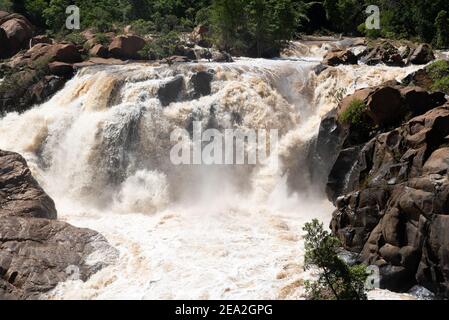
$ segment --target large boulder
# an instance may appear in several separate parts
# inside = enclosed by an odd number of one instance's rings
[[[212,60],[213,62],[228,63],[234,62],[233,58],[232,57],[229,53],[222,51],[213,51],[212,54]]]
[[[11,55],[17,52],[24,47],[28,46],[29,41],[32,37],[34,32],[34,28],[32,24],[24,17],[16,14],[12,14],[1,19],[0,20],[0,27],[5,31],[8,41],[9,50]]]
[[[112,43],[109,46],[109,51],[113,57],[125,60],[130,59],[138,59],[139,57],[138,52],[144,47],[146,43],[144,39],[138,36],[134,35],[122,35],[113,39]]]
[[[342,64],[357,64],[358,60],[357,58],[351,50],[334,50],[336,51],[331,51],[326,54],[324,58],[323,63],[325,65],[332,66],[336,66]]]
[[[93,274],[117,259],[117,251],[109,245],[104,237],[94,231],[74,227],[64,222],[55,221],[57,214],[53,200],[47,195],[32,176],[25,159],[16,153],[0,151],[0,300],[9,299],[38,299],[43,294],[51,290],[59,283],[69,279],[85,281]]]
[[[107,48],[101,44],[96,44],[89,52],[91,56],[103,58],[108,58],[109,54],[109,52],[108,48]]]
[[[178,101],[183,96],[185,89],[185,82],[183,76],[179,75],[168,81],[162,84],[158,90],[157,94],[162,106],[168,106],[170,103]]]
[[[24,158],[16,153],[8,152],[0,150],[0,216],[8,216],[12,215],[22,217],[31,217],[55,219],[57,214],[54,202],[44,191],[33,177]]]
[[[402,119],[404,115],[404,111],[402,108],[402,101],[400,92],[395,88],[388,86],[381,86],[375,90],[368,96],[366,104],[368,114],[375,123],[380,126],[387,126],[398,123]]]
[[[211,94],[211,83],[215,75],[211,72],[204,71],[200,71],[192,75],[190,79],[190,84],[193,90],[192,97],[196,99],[202,96],[206,96]]]
[[[40,35],[33,37],[30,41],[30,47],[32,47],[35,45],[43,43],[44,44],[53,44],[53,40],[49,37],[45,35]]]
[[[419,65],[428,63],[435,59],[435,56],[431,47],[429,44],[421,44],[415,49],[410,58],[410,63]]]
[[[68,43],[62,43],[60,44],[56,44],[49,47],[47,55],[51,61],[56,61],[68,63],[72,63],[81,62],[82,58],[77,48],[74,44]]]
[[[42,295],[54,288],[59,283],[70,279],[86,281],[92,275],[104,267],[114,262],[117,257],[117,253],[100,234],[92,230],[76,228],[64,222],[45,219],[10,217],[0,217],[0,299],[38,299]]]

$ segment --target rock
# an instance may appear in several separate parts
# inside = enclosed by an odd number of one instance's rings
[[[212,60],[213,62],[228,63],[234,62],[233,58],[232,57],[229,53],[221,51],[214,51],[212,54]]]
[[[410,58],[410,63],[419,65],[428,63],[435,59],[435,56],[431,47],[429,44],[420,44],[414,51]]]
[[[9,57],[10,53],[9,43],[8,38],[5,31],[1,28],[0,29],[0,44],[1,42],[0,51],[0,59],[4,59],[8,57]]]
[[[357,58],[351,50],[338,50],[334,51],[331,51],[326,54],[324,58],[322,63],[325,65],[332,66],[336,66],[342,64],[357,64]]]
[[[396,89],[391,87],[386,86],[378,88],[373,92],[369,96],[367,100],[367,112],[370,117],[377,125],[382,126],[388,126],[393,124],[397,124],[404,116],[404,111],[402,107],[402,103],[400,91]]]
[[[68,63],[74,63],[82,61],[82,58],[78,50],[75,45],[71,44],[57,44],[50,46],[47,53],[46,54],[49,58],[50,61],[56,61]]]
[[[180,75],[167,82],[161,85],[161,86],[158,90],[157,94],[160,101],[163,106],[168,106],[170,103],[178,101],[182,95],[185,89],[185,84],[183,76]]]
[[[12,14],[1,20],[5,21],[0,24],[0,26],[5,32],[8,39],[8,45],[10,50],[10,54],[13,55],[21,49],[29,45],[29,41],[33,35],[34,31],[34,28],[30,22],[24,17],[16,14]]]
[[[53,62],[49,63],[49,69],[51,74],[63,77],[67,77],[69,78],[73,75],[74,71],[72,65],[67,63],[61,62],[55,61],[57,62]]]
[[[313,69],[313,70],[316,75],[319,75],[329,67],[323,64],[320,64],[316,66]]]
[[[93,47],[89,52],[91,56],[93,56],[103,58],[108,58],[109,54],[108,48],[100,44],[98,44],[94,46]]]
[[[329,175],[328,190],[329,197],[338,206],[332,217],[331,228],[333,233],[340,238],[346,250],[360,254],[360,261],[380,266],[382,287],[392,290],[409,290],[413,285],[418,284],[442,296],[449,296],[449,215],[449,179],[447,175],[449,171],[449,104],[445,104],[413,118],[393,130],[386,132],[378,131],[371,141],[362,145],[353,145],[346,140],[346,148],[337,149],[338,157]],[[421,95],[421,90],[411,89]]]
[[[390,42],[386,41],[365,52],[368,53],[360,60],[364,63],[368,65],[375,65],[379,63],[383,63],[390,66],[403,66],[404,62],[399,50],[395,47],[390,43]]]
[[[188,57],[184,56],[171,56],[162,60],[163,63],[171,64],[178,63],[185,63],[190,62],[190,59]]]
[[[402,80],[402,84],[407,85],[409,85],[421,87],[427,90],[430,90],[433,83],[433,81],[430,76],[425,69],[420,69],[408,75]]]
[[[419,300],[433,300],[436,298],[434,294],[430,291],[424,287],[418,285],[414,285],[407,293],[415,297]]]
[[[44,191],[33,177],[24,158],[18,154],[0,150],[0,216],[7,216],[30,217],[56,219],[56,209],[53,201]]]
[[[38,299],[40,295],[53,289],[58,283],[71,279],[86,281],[89,277],[104,267],[114,262],[117,257],[117,252],[107,243],[106,239],[94,231],[76,228],[65,223],[46,219],[11,217],[0,217],[0,268],[2,275],[0,279],[0,299]]]
[[[211,93],[211,83],[214,77],[214,73],[203,71],[202,71],[195,73],[190,79],[190,83],[193,88],[193,98],[196,99],[200,97],[210,95]]]
[[[134,35],[124,35],[115,37],[112,42],[109,46],[109,51],[111,55],[115,58],[124,59],[122,60],[133,59],[138,59],[139,57],[138,52],[144,47],[146,43],[144,39],[138,36]]]
[[[53,289],[58,283],[71,279],[85,281],[93,274],[109,264],[114,263],[118,256],[117,251],[108,244],[104,237],[91,230],[75,228],[66,223],[55,221],[57,214],[53,200],[46,194],[33,177],[23,157],[15,153],[0,150],[0,300],[9,299],[39,299],[41,295]]]
[[[175,51],[177,56],[183,56],[187,58],[189,60],[196,60],[197,58],[195,51],[195,50],[186,46],[177,46],[176,50]]]
[[[30,47],[32,47],[38,44],[44,43],[45,44],[53,44],[53,40],[47,36],[45,35],[40,35],[33,37],[30,41]]]
[[[422,88],[414,86],[410,86],[399,89],[402,96],[407,106],[407,109],[411,112],[413,116],[421,115],[436,107],[443,105],[446,101],[444,93],[437,92],[429,93]]]

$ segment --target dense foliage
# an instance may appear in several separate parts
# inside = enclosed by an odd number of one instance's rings
[[[309,299],[316,300],[364,300],[367,298],[365,292],[365,284],[368,274],[365,265],[358,265],[350,266],[338,257],[338,252],[340,245],[339,240],[326,231],[321,223],[315,219],[311,223],[307,223],[304,228],[306,235],[304,236],[305,244],[305,269],[316,268],[319,272],[318,279],[314,281],[306,281],[306,288]]]
[[[172,32],[189,32],[198,24],[210,25],[212,32],[211,38],[216,46],[227,50],[256,56],[273,55],[288,40],[303,32],[338,33],[353,35],[365,35],[371,37],[405,38],[428,42],[440,48],[449,47],[449,0],[323,0],[319,1],[303,0],[14,0],[0,0],[0,10],[14,11],[24,14],[35,24],[53,34],[64,32],[64,24],[66,17],[65,8],[72,3],[81,9],[81,29],[93,27],[99,32],[116,31],[130,24],[141,34],[157,33],[166,35]],[[366,9],[368,5],[378,5],[380,9],[380,30],[367,30],[364,23],[367,17]]]

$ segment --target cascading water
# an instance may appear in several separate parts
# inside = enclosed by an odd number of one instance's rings
[[[96,66],[83,69],[51,100],[22,114],[11,113],[0,119],[0,148],[21,153],[27,160],[35,176],[56,202],[60,218],[77,226],[90,228],[100,232],[120,251],[120,259],[116,264],[102,270],[85,282],[73,280],[61,284],[47,296],[55,299],[68,298],[99,299],[107,298],[166,299],[215,298],[252,298],[256,299],[301,298],[303,280],[308,276],[303,270],[302,224],[316,217],[328,223],[332,208],[322,195],[317,194],[305,168],[307,144],[317,133],[321,117],[335,105],[334,94],[344,88],[348,94],[358,88],[405,76],[409,69],[388,67],[346,66],[327,69],[317,76],[312,72],[320,59],[309,58],[303,59],[264,60],[260,59],[240,59],[230,64],[203,63],[168,66],[133,64],[118,66]],[[230,166],[172,165],[169,156],[173,143],[169,135],[176,129],[188,129],[193,121],[200,121],[203,127],[255,129],[278,129],[280,140],[279,152],[280,164],[278,169],[260,165]],[[160,87],[179,77],[186,83],[177,101],[163,106],[157,94]],[[210,95],[196,97],[190,82],[191,76],[201,71],[213,73]],[[291,189],[288,180],[298,181],[302,188]]]

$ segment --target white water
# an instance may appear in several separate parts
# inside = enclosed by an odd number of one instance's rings
[[[302,225],[315,217],[329,224],[332,207],[321,195],[312,195],[314,191],[305,171],[294,177],[310,187],[310,192],[293,193],[288,189],[286,172],[296,164],[304,151],[303,147],[317,132],[321,117],[335,105],[334,93],[343,87],[348,94],[358,88],[405,76],[411,70],[389,67],[345,66],[327,69],[317,77],[311,72],[320,57],[272,61],[260,59],[241,59],[231,64],[191,64],[172,67],[135,64],[121,66],[93,67],[84,69],[48,102],[21,115],[10,113],[0,120],[0,148],[18,152],[25,156],[34,174],[56,203],[60,219],[77,226],[90,228],[100,232],[121,252],[118,263],[102,270],[86,282],[70,281],[61,284],[47,296],[54,299],[80,298],[85,299],[196,299],[253,299],[302,298],[302,282],[309,276],[303,270]],[[220,167],[192,166],[171,166],[168,156],[172,143],[168,138],[173,129],[186,127],[192,118],[203,121],[204,126],[212,120],[221,128],[279,129],[281,166],[278,170],[257,166]],[[187,80],[194,71],[209,69],[215,72],[211,95],[200,99],[175,103],[163,109],[156,97],[157,90],[161,84],[180,74]]]

